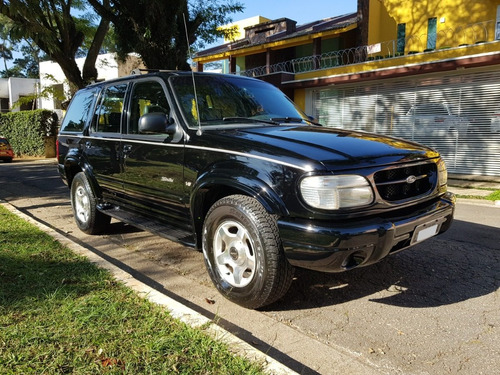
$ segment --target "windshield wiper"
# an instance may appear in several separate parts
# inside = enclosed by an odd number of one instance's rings
[[[226,121],[247,121],[257,123],[264,123],[273,125],[277,125],[281,124],[277,121],[274,121],[274,119],[267,120],[254,118],[246,117],[225,117],[221,120]]]
[[[271,121],[275,121],[281,123],[300,122],[302,122],[306,120],[300,117],[275,117],[270,119]]]
[[[277,118],[271,118],[270,120],[282,123],[298,122],[300,123],[305,122],[310,124],[317,125],[321,126],[321,124],[315,122],[311,119],[304,118],[298,117],[279,117],[281,118],[275,117]]]

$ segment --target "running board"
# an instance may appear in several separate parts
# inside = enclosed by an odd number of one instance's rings
[[[100,209],[101,212],[118,220],[167,239],[177,242],[190,247],[195,247],[195,242],[193,234],[189,231],[185,231],[167,224],[159,223],[158,222],[134,212],[123,211],[119,207],[111,206],[113,207]]]

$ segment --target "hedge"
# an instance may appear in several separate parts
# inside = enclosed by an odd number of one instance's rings
[[[57,135],[58,127],[58,119],[57,114],[51,111],[41,109],[30,111],[12,112],[0,114],[0,135],[6,137],[11,144],[17,156],[23,155],[28,156],[43,156],[45,153],[45,141],[46,137],[52,137]]]

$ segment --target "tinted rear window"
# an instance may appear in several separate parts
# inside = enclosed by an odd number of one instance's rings
[[[93,111],[96,94],[98,90],[96,87],[92,89],[88,89],[77,92],[73,98],[65,116],[61,127],[61,131],[78,132],[82,132],[86,125],[90,115]]]

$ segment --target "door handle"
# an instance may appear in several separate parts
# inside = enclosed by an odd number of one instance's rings
[[[88,140],[85,144],[86,149],[87,148],[91,148],[92,147],[92,143],[89,141]]]
[[[132,146],[130,145],[124,145],[123,148],[123,152],[126,154],[130,153],[132,150]]]

